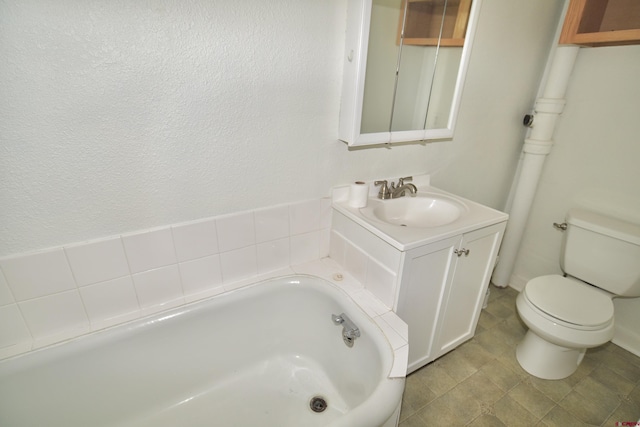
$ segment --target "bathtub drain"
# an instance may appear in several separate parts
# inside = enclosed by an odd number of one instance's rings
[[[325,399],[319,396],[314,396],[310,401],[310,406],[311,410],[318,413],[322,412],[326,410],[328,405]]]

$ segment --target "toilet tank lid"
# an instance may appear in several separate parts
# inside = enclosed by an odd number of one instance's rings
[[[640,225],[625,221],[620,219],[614,218],[598,213],[579,208],[574,208],[569,210],[566,216],[566,220],[568,224],[589,230],[640,246]]]

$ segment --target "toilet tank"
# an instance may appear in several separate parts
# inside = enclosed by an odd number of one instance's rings
[[[571,209],[566,216],[567,229],[564,233],[560,261],[562,270],[567,274],[619,296],[640,297],[640,225],[634,224],[582,209]]]

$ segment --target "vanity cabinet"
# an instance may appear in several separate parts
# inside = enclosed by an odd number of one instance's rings
[[[334,191],[330,257],[337,261],[387,307],[393,309],[408,326],[408,374],[441,356],[473,337],[508,219],[507,214],[429,186],[429,176],[414,176],[412,181],[418,189],[416,196],[381,201],[372,194],[365,208],[357,208],[350,205],[348,199],[349,187]],[[396,222],[404,214],[406,221]],[[437,217],[441,222],[431,222]]]
[[[479,229],[403,252],[401,263],[399,292],[397,302],[396,312],[409,326],[409,373],[423,366],[455,348],[464,342],[473,337],[506,224],[503,222]]]
[[[632,44],[640,44],[640,2],[636,0],[571,0],[566,15],[560,39],[560,44],[573,44],[585,46],[606,46]]]

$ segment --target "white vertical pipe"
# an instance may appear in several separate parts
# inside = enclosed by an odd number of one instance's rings
[[[524,143],[522,161],[518,181],[513,194],[509,218],[500,252],[499,262],[492,276],[492,283],[499,287],[505,287],[509,284],[530,211],[546,156],[550,153],[553,143],[552,137],[557,119],[563,110],[565,102],[564,97],[570,76],[579,50],[579,46],[558,46],[554,54],[542,95],[535,103],[533,127],[529,136]]]

